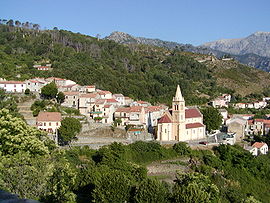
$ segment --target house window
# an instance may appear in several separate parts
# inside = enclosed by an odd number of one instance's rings
[[[58,122],[56,122],[56,126],[58,126]]]
[[[16,88],[16,85],[13,86]]]
[[[44,122],[44,126],[46,126],[46,122]]]
[[[49,126],[51,126],[51,122],[49,122]]]
[[[4,84],[4,87],[6,87],[6,84]]]
[[[167,133],[166,129],[165,128],[165,133]]]
[[[74,96],[73,98],[75,99],[77,97]]]

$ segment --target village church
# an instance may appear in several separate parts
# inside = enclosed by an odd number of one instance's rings
[[[157,136],[157,140],[162,141],[182,141],[195,140],[202,139],[206,137],[205,132],[205,126],[203,123],[203,116],[197,108],[193,107],[189,108],[185,106],[185,101],[182,95],[179,84],[178,84],[175,96],[172,102],[172,110],[167,112],[159,119],[158,124]]]

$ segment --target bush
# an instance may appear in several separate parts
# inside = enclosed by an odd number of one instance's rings
[[[180,155],[189,155],[191,152],[191,150],[189,146],[186,146],[188,145],[184,142],[181,142],[177,143],[173,145],[173,149]]]
[[[31,94],[30,93],[30,89],[27,88],[24,93],[27,95]]]

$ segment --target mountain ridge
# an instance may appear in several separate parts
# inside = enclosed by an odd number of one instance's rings
[[[184,44],[176,42],[164,41],[159,39],[155,39],[140,37],[135,37],[127,33],[115,31],[108,36],[103,39],[112,40],[118,43],[125,44],[144,44],[153,46],[157,46],[169,49],[171,50],[176,49],[189,52],[204,54],[213,55],[221,59],[224,56],[229,55],[237,60],[241,63],[250,66],[269,72],[270,72],[270,57],[264,56],[259,55],[255,53],[247,53],[243,52],[236,54],[236,52],[233,53],[222,50],[212,46],[207,46],[207,43],[203,45],[198,46],[194,46],[190,44]],[[263,34],[268,34],[268,32],[260,32],[262,31],[251,34],[250,36],[254,35],[255,36],[259,36]],[[231,41],[238,41],[242,40],[241,39],[232,39]],[[221,39],[221,41],[230,41],[229,39]],[[270,51],[270,46],[269,49]]]

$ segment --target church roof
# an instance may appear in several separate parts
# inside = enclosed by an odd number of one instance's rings
[[[189,123],[191,124],[186,124],[186,129],[195,128],[203,127],[205,126],[201,123]]]
[[[186,109],[185,112],[185,118],[192,118],[201,117],[202,116],[198,109],[196,108],[192,108],[190,109]]]
[[[168,115],[166,113],[165,115],[161,117],[158,121],[158,123],[172,123],[172,121]]]

